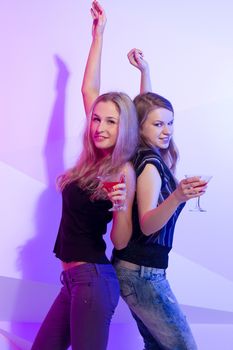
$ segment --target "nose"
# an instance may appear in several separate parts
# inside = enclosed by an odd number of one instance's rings
[[[172,134],[172,127],[168,125],[164,125],[163,131],[165,133],[163,134],[170,135]]]
[[[100,121],[98,125],[96,130],[97,130],[98,133],[102,133],[105,129],[105,123],[102,121]]]

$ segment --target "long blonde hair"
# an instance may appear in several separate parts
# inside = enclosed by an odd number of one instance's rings
[[[151,148],[155,148],[141,132],[141,128],[143,124],[147,118],[149,113],[157,108],[164,108],[170,111],[174,114],[174,110],[172,105],[170,101],[163,97],[155,93],[150,92],[142,94],[135,97],[134,102],[137,111],[139,123],[139,131],[140,135],[139,138],[139,142],[141,146],[146,146]],[[172,137],[167,149],[160,149],[159,152],[162,158],[173,174],[175,174],[176,167],[178,158],[179,158],[179,154],[178,149],[174,141]]]
[[[58,177],[57,184],[59,189],[63,190],[66,185],[72,182],[76,182],[81,188],[90,192],[92,199],[104,198],[97,176],[105,174],[111,174],[118,173],[124,164],[131,159],[135,152],[136,147],[138,143],[138,121],[135,107],[131,99],[127,94],[120,92],[111,92],[99,96],[94,103],[90,115],[87,119],[86,127],[83,138],[83,148],[80,156],[75,166],[70,169]],[[119,117],[118,136],[112,154],[105,156],[101,155],[99,151],[95,146],[92,139],[90,130],[93,110],[99,102],[109,102],[109,101],[115,104],[116,107],[119,112]]]

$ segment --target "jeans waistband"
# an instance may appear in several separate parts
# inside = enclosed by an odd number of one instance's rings
[[[121,260],[114,258],[114,264],[115,264],[120,267],[126,268],[133,271],[138,271],[141,277],[145,276],[143,275],[146,274],[165,274],[166,272],[166,270],[165,269],[150,267],[139,265],[123,260]]]
[[[66,269],[61,272],[60,276],[60,280],[63,285],[65,283],[64,282],[69,280],[72,279],[73,274],[90,274],[94,277],[95,276],[99,276],[103,274],[110,273],[110,272],[114,274],[115,274],[115,271],[111,263],[107,264],[89,263],[83,263],[81,264],[73,264],[69,265],[72,267]]]

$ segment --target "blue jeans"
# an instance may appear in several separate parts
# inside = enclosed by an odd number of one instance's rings
[[[143,338],[144,342],[145,350],[197,350],[197,347],[188,324],[171,289],[167,280],[165,270],[155,269],[148,267],[141,267],[137,272],[128,268],[120,266],[120,259],[114,263],[120,284],[121,296],[128,305],[133,316],[137,323],[138,328]]]
[[[112,265],[96,264],[87,263],[82,265],[76,266],[62,272],[61,277],[61,281],[63,285],[60,292],[49,311],[40,329],[32,346],[32,350],[65,350],[71,345],[73,350],[105,350],[107,346],[110,322],[118,302],[120,292],[117,277]]]

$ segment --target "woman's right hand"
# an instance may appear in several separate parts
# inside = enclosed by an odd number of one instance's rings
[[[103,35],[103,34],[107,20],[104,10],[98,1],[93,1],[92,4],[91,11],[90,9],[93,20],[92,31],[92,36],[94,37]]]
[[[113,205],[117,203],[118,206],[119,204],[119,211],[125,211],[127,207],[127,196],[126,179],[124,174],[123,173],[120,177],[120,182],[114,186],[112,191],[110,192],[108,192],[108,198],[110,199],[113,204]]]
[[[192,177],[181,180],[176,189],[173,193],[177,200],[181,203],[185,202],[193,198],[199,197],[200,196],[204,194],[207,187],[207,183],[199,178],[198,176],[194,176],[196,177]]]
[[[131,64],[142,72],[147,70],[148,69],[148,65],[147,61],[144,60],[144,56],[142,50],[134,48],[132,49],[131,49],[127,55],[128,58],[130,63]]]

